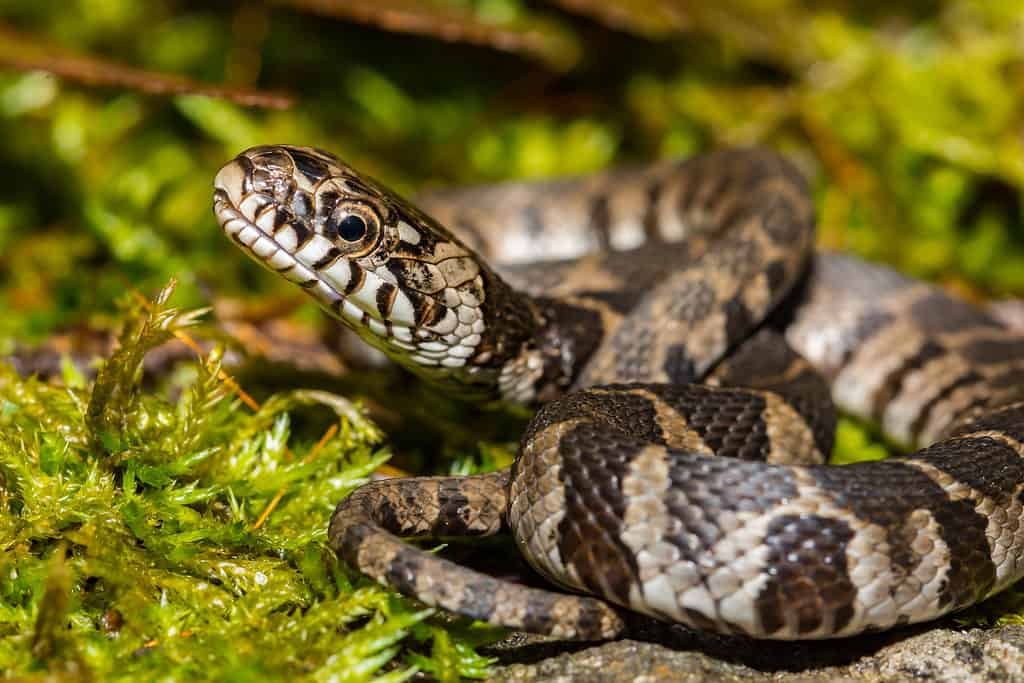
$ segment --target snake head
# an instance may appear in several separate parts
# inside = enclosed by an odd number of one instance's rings
[[[249,148],[224,166],[215,177],[214,210],[223,231],[257,262],[303,288],[329,313],[356,331],[366,341],[421,374],[448,375],[478,372],[493,353],[484,342],[485,269],[475,255],[433,220],[377,182],[357,172],[331,154],[311,148],[278,145]]]

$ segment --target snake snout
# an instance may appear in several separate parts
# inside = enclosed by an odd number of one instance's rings
[[[251,164],[248,168],[237,158],[222,167],[215,176],[214,183],[215,191],[223,194],[232,205],[236,206],[240,203],[244,189],[251,171]]]
[[[238,219],[268,236],[272,236],[291,253],[313,231],[311,195],[303,189],[302,174],[297,172],[298,166],[285,146],[261,146],[246,149],[221,168],[214,179],[214,197],[215,211],[223,228],[231,235],[238,231],[239,223],[233,220]]]

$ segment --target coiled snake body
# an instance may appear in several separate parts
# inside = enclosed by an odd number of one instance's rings
[[[503,185],[422,197],[419,209],[324,151],[270,145],[244,151],[215,178],[215,212],[225,232],[255,259],[305,289],[329,312],[411,371],[458,395],[480,401],[539,404],[512,469],[486,475],[388,480],[365,485],[339,504],[328,529],[331,546],[359,570],[431,605],[513,628],[580,640],[613,637],[624,629],[615,605],[702,629],[776,639],[828,638],[927,620],[969,605],[1010,585],[1024,569],[1024,343],[986,314],[927,285],[839,254],[813,254],[813,211],[804,181],[789,163],[766,151],[730,150],[684,161],[551,183]],[[488,535],[508,529],[531,566],[570,594],[531,588],[488,577],[406,545],[398,538]],[[831,445],[834,418],[831,397],[841,409],[879,424],[889,439],[910,446],[933,444],[906,458],[841,466],[822,465]]]

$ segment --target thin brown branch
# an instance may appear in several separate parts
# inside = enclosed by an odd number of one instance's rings
[[[613,29],[627,32],[650,38],[661,38],[680,33],[692,27],[692,21],[679,2],[668,0],[631,0],[627,2],[610,2],[606,0],[546,0],[551,4],[555,5],[566,11],[587,16]]]
[[[134,90],[154,95],[171,95],[192,94],[227,100],[246,106],[280,109],[291,107],[295,98],[286,94],[195,81],[179,75],[137,68],[89,55],[73,53],[34,36],[23,34],[0,23],[0,66],[22,71],[44,71],[70,81],[92,87],[109,87]]]
[[[580,50],[573,34],[559,24],[546,18],[529,15],[512,22],[499,24],[486,21],[469,11],[444,3],[427,0],[274,0],[278,4],[321,15],[371,25],[387,31],[427,36],[450,42],[465,43],[489,47],[497,50],[525,55],[540,60],[553,69],[564,71],[575,65],[580,56]]]

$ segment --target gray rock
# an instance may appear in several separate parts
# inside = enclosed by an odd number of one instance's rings
[[[678,627],[647,626],[634,633],[637,638],[598,644],[568,644],[518,634],[495,646],[490,653],[501,660],[490,680],[523,683],[538,681],[557,683],[584,681],[588,683],[726,681],[830,682],[835,681],[1024,681],[1024,626],[1011,625],[985,630],[959,630],[926,626],[836,641],[793,643],[774,643],[700,635]]]

